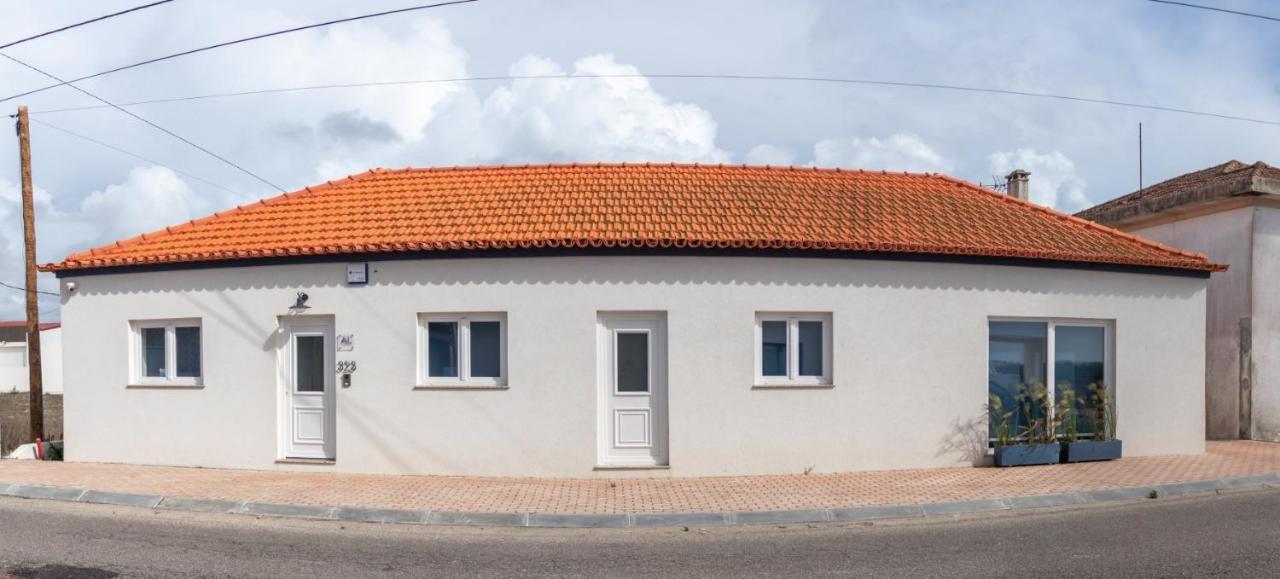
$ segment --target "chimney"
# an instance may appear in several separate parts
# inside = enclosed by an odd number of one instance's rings
[[[1030,173],[1021,169],[1016,169],[1006,176],[1007,182],[1007,194],[1022,200],[1029,200],[1029,179]]]

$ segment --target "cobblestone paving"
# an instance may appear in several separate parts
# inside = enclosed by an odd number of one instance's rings
[[[1206,454],[1194,456],[1128,458],[1113,462],[1014,468],[953,468],[830,474],[646,479],[530,479],[475,477],[365,475],[314,472],[286,472],[6,460],[0,463],[0,479],[3,483],[57,486],[121,493],[283,504],[413,510],[512,513],[671,513],[784,510],[935,503],[1063,493],[1280,473],[1280,444],[1246,441],[1208,442]]]

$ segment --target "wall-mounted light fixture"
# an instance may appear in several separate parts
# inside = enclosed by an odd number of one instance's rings
[[[311,306],[305,305],[309,298],[308,294],[304,292],[297,292],[295,303],[288,309],[293,310],[305,310]]]

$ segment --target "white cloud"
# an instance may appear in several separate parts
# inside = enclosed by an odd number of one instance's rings
[[[461,164],[498,162],[577,161],[662,161],[727,162],[732,155],[716,145],[717,124],[709,112],[695,105],[672,101],[655,90],[646,78],[601,78],[597,79],[517,80],[497,88],[482,99],[471,91],[455,94],[442,108],[438,118],[426,127],[425,149],[416,164]],[[617,63],[612,55],[604,54],[582,58],[574,62],[572,73],[578,75],[640,74],[635,66]],[[528,55],[511,66],[510,75],[564,75],[564,70],[552,60]]]
[[[416,18],[403,28],[382,27],[370,22],[348,24],[326,28],[312,34],[297,34],[283,37],[269,49],[254,51],[252,65],[236,67],[234,87],[280,87],[318,85],[339,81],[343,83],[378,82],[390,80],[454,78],[467,76],[467,53],[455,44],[446,24],[431,18]],[[319,91],[307,98],[286,95],[278,100],[273,116],[321,123],[348,115],[363,122],[385,124],[406,141],[421,139],[422,128],[435,116],[435,107],[450,94],[463,90],[464,85],[448,83],[421,83],[384,87],[368,87]],[[173,71],[198,90],[217,92],[226,90],[226,77],[207,77],[203,68],[191,66]],[[274,21],[282,27],[297,24],[291,19],[283,19],[268,5],[261,8],[267,21]],[[227,26],[229,37],[243,31],[242,23]]]
[[[372,168],[353,161],[341,159],[327,159],[320,162],[316,169],[316,181],[321,182],[342,179],[342,178],[364,172],[368,169]]]
[[[796,155],[791,150],[773,145],[767,144],[761,144],[750,149],[746,155],[745,159],[747,164],[762,165],[789,166],[796,164]]]
[[[1070,212],[1081,210],[1094,204],[1085,193],[1087,182],[1079,176],[1074,162],[1060,151],[1053,151],[1041,154],[1032,149],[1021,148],[1013,151],[995,152],[990,155],[990,168],[993,173],[1000,176],[1006,175],[1014,169],[1022,169],[1032,173],[1029,179],[1031,200],[1037,203]]]
[[[823,140],[814,144],[814,164],[820,167],[840,167],[882,170],[924,172],[952,172],[954,165],[917,136],[909,134],[899,133],[884,139],[855,137]]]
[[[108,242],[150,232],[166,226],[178,224],[203,215],[219,204],[197,195],[181,178],[168,168],[153,166],[132,169],[123,183],[110,185],[101,190],[90,193],[80,204],[79,215],[88,220],[96,227],[93,237],[97,241]]]
[[[21,286],[25,278],[24,261],[24,245],[22,221],[21,191],[18,184],[0,177],[0,222],[7,225],[0,228],[0,282]],[[20,319],[24,315],[25,293],[0,286],[0,320]],[[41,250],[40,244],[45,242],[41,234],[49,230],[42,226],[42,218],[47,217],[52,213],[49,193],[37,187],[33,195],[37,219],[37,247]],[[57,288],[50,275],[39,278],[37,285],[40,289],[49,291]],[[41,296],[39,304],[42,311],[56,306],[57,298],[50,296]]]

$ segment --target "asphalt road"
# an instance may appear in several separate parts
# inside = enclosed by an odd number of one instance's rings
[[[669,530],[566,530],[439,528],[291,520],[168,512],[92,505],[0,498],[0,576],[37,577],[258,577],[480,576],[668,577],[813,576],[938,577],[950,576],[1127,577],[1280,576],[1280,489],[1207,496],[946,520],[874,524]]]

